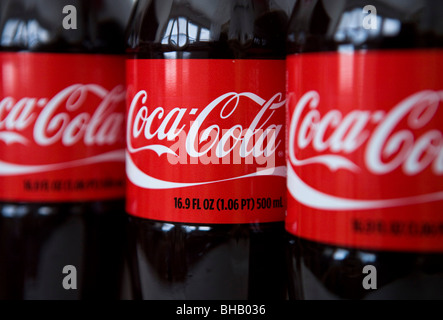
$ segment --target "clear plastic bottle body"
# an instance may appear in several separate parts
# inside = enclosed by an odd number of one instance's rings
[[[288,263],[290,279],[289,291],[291,299],[441,299],[443,295],[443,255],[438,252],[425,252],[363,249],[358,246],[342,246],[310,240],[288,233],[289,258]],[[438,1],[376,1],[370,4],[376,8],[375,29],[364,28],[363,21],[369,12],[362,9],[369,3],[362,1],[319,1],[298,1],[293,11],[288,34],[288,56],[318,53],[344,52],[348,54],[370,52],[396,51],[400,52],[417,49],[432,49],[441,48],[443,44],[443,29],[440,22],[443,8]],[[362,285],[366,275],[363,271],[364,266],[370,264],[377,269],[377,290],[369,290]],[[380,89],[374,86],[366,88],[370,93]],[[430,210],[425,205],[422,210]],[[423,212],[427,217],[430,212]],[[381,240],[374,238],[374,243]]]
[[[125,219],[124,204],[124,195],[112,200],[44,201],[10,201],[4,198],[0,203],[0,262],[0,298],[10,300],[121,299],[122,273],[125,237],[124,228]],[[114,3],[93,1],[32,1],[0,1],[0,53],[41,54],[99,54],[124,55],[124,30],[131,8],[129,2],[123,1],[114,7]],[[63,280],[70,272],[65,271],[64,266],[74,266],[76,270],[76,288],[68,290],[63,286]],[[71,10],[65,11],[64,6],[75,7],[75,28],[63,28],[63,21]],[[3,78],[2,90],[9,80]],[[45,81],[45,76],[34,81]]]
[[[184,223],[151,220],[129,215],[130,266],[134,277],[135,298],[143,299],[286,299],[286,283],[283,221],[263,223],[233,224]],[[290,5],[279,1],[140,1],[134,12],[128,38],[128,54],[131,59],[284,59],[285,42],[284,36]]]

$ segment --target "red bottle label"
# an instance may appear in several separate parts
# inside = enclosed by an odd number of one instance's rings
[[[127,202],[127,211],[135,216],[164,221],[200,223],[242,223],[283,221],[285,201],[285,134],[284,130],[285,108],[285,62],[281,60],[208,60],[204,59],[176,60],[131,60],[127,61],[128,102],[127,113],[127,154],[126,169],[128,181]]]
[[[117,56],[70,54],[19,53],[0,53],[1,76],[0,81],[0,201],[46,201],[95,200],[115,198],[123,198],[125,193],[124,149],[125,145],[124,133],[125,99],[125,72],[124,57]]]
[[[287,230],[293,234],[305,238],[331,244],[373,249],[443,252],[443,50],[412,50],[357,53],[327,53],[292,55],[287,59],[288,91],[288,199]]]

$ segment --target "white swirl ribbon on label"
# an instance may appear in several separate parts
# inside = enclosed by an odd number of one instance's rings
[[[128,152],[126,158],[126,173],[129,180],[135,185],[141,188],[150,189],[171,189],[211,184],[253,177],[271,175],[275,176],[286,177],[286,167],[284,166],[266,169],[249,174],[241,176],[211,181],[203,182],[176,182],[158,179],[151,176],[147,174],[142,171],[136,166],[132,160]]]
[[[442,200],[443,200],[443,191],[427,194],[409,197],[378,200],[369,200],[365,199],[359,200],[335,196],[327,194],[313,188],[306,183],[299,177],[288,163],[288,169],[287,178],[288,176],[287,186],[288,190],[294,199],[300,203],[316,209],[329,210],[338,210],[373,209],[404,206]]]
[[[13,145],[11,144],[17,143],[25,145],[29,144],[29,140],[27,138],[20,134],[13,132],[4,131],[0,131],[0,140],[4,142],[8,145]]]
[[[111,162],[125,162],[125,153],[124,149],[121,149],[82,159],[64,162],[55,164],[41,165],[23,165],[6,162],[0,160],[0,175],[6,176],[10,176],[24,174],[31,174],[35,173],[53,171],[63,169],[88,165],[96,163]]]

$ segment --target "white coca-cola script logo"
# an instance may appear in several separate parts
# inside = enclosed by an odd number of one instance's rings
[[[232,154],[234,163],[249,163],[244,159],[253,158],[259,163],[259,158],[266,159],[266,168],[245,176],[230,178],[235,179],[258,175],[278,175],[285,176],[285,166],[275,167],[275,153],[278,148],[284,149],[282,137],[284,132],[282,123],[272,123],[271,120],[276,112],[284,114],[285,99],[282,93],[278,93],[266,100],[253,93],[248,92],[238,93],[232,92],[221,95],[200,110],[196,108],[191,109],[180,107],[176,107],[166,112],[164,107],[160,106],[152,108],[147,106],[148,96],[146,90],[141,90],[133,98],[128,111],[127,140],[127,146],[129,154],[127,158],[127,174],[129,179],[138,186],[146,188],[170,188],[194,185],[199,183],[178,183],[156,179],[146,174],[135,165],[130,156],[143,151],[153,151],[159,156],[167,153],[170,164],[181,163],[181,159],[198,159],[202,160],[189,163],[216,164],[223,163],[220,159]],[[233,124],[239,112],[252,113],[251,122],[246,124],[236,123],[227,128],[223,128],[218,124],[229,119]],[[258,108],[255,110],[241,110],[242,101],[252,102]],[[136,141],[144,141],[143,145],[134,146]],[[153,125],[155,120],[161,120],[158,126]],[[181,157],[181,153],[185,153],[187,158]],[[195,117],[193,121],[189,121],[190,116]]]
[[[26,97],[19,99],[10,96],[2,98],[0,102],[0,141],[10,146],[15,144],[32,145],[43,147],[54,145],[58,143],[65,147],[81,144],[85,146],[110,146],[117,145],[121,148],[121,139],[124,134],[124,109],[125,90],[123,86],[116,86],[113,90],[109,91],[99,85],[93,84],[75,84],[66,88],[50,98],[42,98]],[[7,175],[39,172],[103,161],[124,161],[124,155],[122,150],[116,150],[103,154],[97,155],[83,159],[54,164],[40,165],[28,165],[8,163],[0,160],[0,174]],[[91,99],[97,101],[97,105],[91,105]],[[30,128],[33,134],[28,134]]]
[[[342,169],[357,173],[364,170],[373,175],[386,175],[396,170],[401,170],[405,176],[414,177],[429,168],[435,178],[443,175],[443,135],[440,129],[430,123],[434,121],[443,99],[443,91],[425,90],[409,96],[397,104],[388,112],[381,110],[355,110],[345,115],[339,110],[333,109],[322,115],[319,110],[321,96],[315,91],[308,92],[299,99],[290,120],[288,148],[290,164],[295,167],[316,164],[324,165],[332,171]],[[443,199],[443,191],[422,195],[393,199],[367,200],[345,199],[326,194],[312,188],[298,177],[292,167],[288,165],[288,187],[292,195],[302,203],[316,208],[331,209],[339,209],[374,208],[395,206],[439,200]],[[296,150],[302,150],[308,147],[312,149],[315,155],[302,159],[297,158]],[[360,165],[351,160],[353,153],[362,148],[364,150]],[[373,131],[368,128],[374,126]],[[349,157],[342,155],[349,153]]]

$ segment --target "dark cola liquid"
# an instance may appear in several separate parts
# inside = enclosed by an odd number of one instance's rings
[[[296,237],[288,234],[289,295],[291,299],[443,299],[443,254],[439,253],[399,252],[368,250],[324,244]],[[406,3],[402,1],[380,1],[374,2],[381,23],[393,23],[394,28],[382,29],[386,32],[369,32],[361,27],[362,8],[369,3],[363,1],[298,1],[292,15],[288,35],[288,54],[295,53],[337,51],[342,46],[356,50],[375,50],[443,47],[443,26],[440,22],[443,15],[443,2],[430,0],[419,0]],[[362,271],[364,266],[370,264],[377,269],[377,290],[366,290],[362,285],[365,275]]]
[[[0,202],[0,299],[16,300],[29,299],[116,299],[127,297],[122,294],[122,277],[125,236],[125,227],[124,198],[115,200],[59,203],[25,202]],[[7,52],[82,53],[124,54],[124,32],[125,24],[130,12],[130,3],[126,1],[60,1],[30,0],[10,1],[0,0],[0,51]],[[63,29],[62,22],[64,17],[63,10],[64,5],[73,5],[77,10],[77,29]],[[76,266],[77,275],[77,289],[65,290],[62,285],[63,279],[69,273],[63,273],[63,268],[68,265]]]
[[[252,224],[219,224],[203,225],[155,221],[129,216],[129,235],[131,263],[136,299],[286,299],[286,282],[283,222]],[[133,17],[129,35],[129,57],[157,59],[173,58],[178,59],[285,59],[284,37],[289,9],[268,1],[174,1],[168,4],[163,1],[139,1]],[[189,21],[199,28],[209,30],[212,41],[201,41],[189,35],[186,26]],[[166,31],[167,22],[178,17],[186,23]]]
[[[56,204],[52,203],[0,203],[0,298],[9,300],[72,299],[118,299],[121,295],[122,257],[125,239],[121,229],[125,222],[123,214],[124,206],[123,201],[105,201],[101,202],[69,203]],[[62,287],[63,280],[67,273],[63,273],[64,267],[68,265],[75,266],[77,271],[77,290],[67,290]]]

